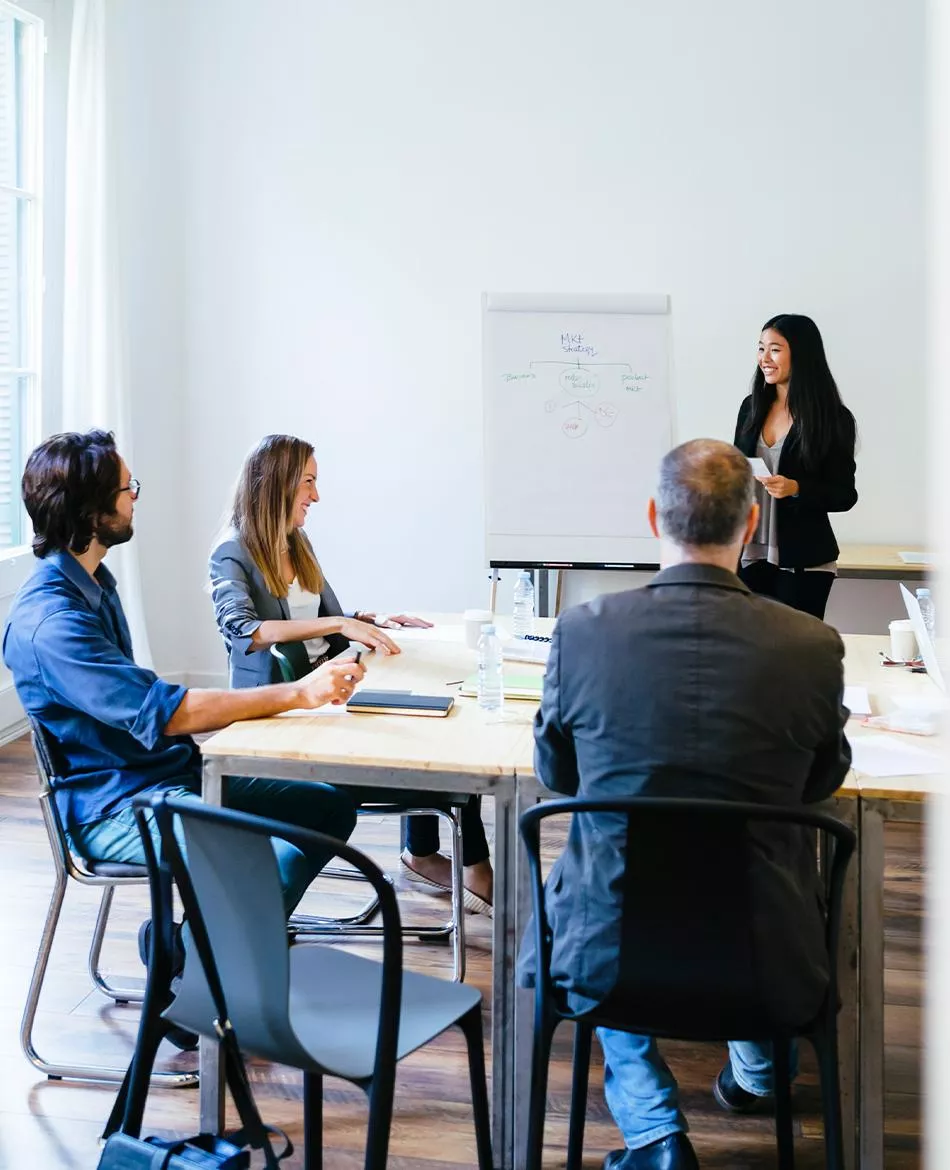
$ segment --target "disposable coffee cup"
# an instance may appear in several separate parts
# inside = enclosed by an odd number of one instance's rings
[[[465,611],[463,617],[465,629],[465,640],[468,647],[473,650],[477,649],[478,642],[481,634],[483,624],[491,623],[495,621],[493,611],[480,609],[470,609]]]
[[[918,650],[912,622],[907,619],[894,620],[889,623],[890,641],[890,656],[892,660],[903,662],[914,660],[917,656]]]

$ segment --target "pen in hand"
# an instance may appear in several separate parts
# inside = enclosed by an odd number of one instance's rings
[[[360,662],[362,654],[362,650],[358,650],[355,652],[354,663],[358,665]],[[346,675],[345,677],[347,681],[354,681],[353,675]]]

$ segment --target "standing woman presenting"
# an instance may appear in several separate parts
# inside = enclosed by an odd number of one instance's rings
[[[758,477],[757,497],[761,511],[758,528],[743,552],[739,574],[749,588],[822,619],[837,569],[838,546],[827,513],[849,511],[857,502],[854,455],[856,432],[855,418],[844,405],[827,362],[820,332],[810,317],[784,313],[765,322],[758,345],[758,361],[751,392],[739,408],[734,443],[745,455],[762,459],[769,473]]]

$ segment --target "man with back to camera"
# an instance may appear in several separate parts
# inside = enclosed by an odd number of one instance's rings
[[[23,706],[56,740],[65,774],[54,795],[72,850],[87,860],[145,864],[145,859],[130,801],[136,794],[155,790],[196,797],[201,791],[201,759],[191,733],[214,731],[235,721],[346,701],[365,669],[354,661],[330,661],[298,682],[238,691],[190,689],[168,683],[134,662],[129,632],[114,578],[102,562],[111,547],[132,539],[134,503],[141,488],[118,453],[111,433],[94,431],[55,435],[31,452],[22,479],[22,496],[33,526],[34,571],[15,596],[4,631],[3,654]],[[351,797],[326,784],[230,778],[228,806],[348,839],[356,824]],[[306,854],[288,842],[274,838],[274,845],[288,916],[329,857],[324,850]]]
[[[732,445],[712,440],[693,440],[674,449],[662,460],[656,498],[649,503],[650,526],[661,541],[661,571],[646,588],[602,596],[564,612],[555,628],[535,730],[535,772],[545,786],[562,795],[605,799],[633,795],[703,797],[796,807],[825,799],[837,789],[850,767],[850,748],[844,735],[843,644],[835,631],[814,617],[750,592],[735,573],[743,545],[755,530],[758,516],[749,464]],[[553,935],[552,976],[573,1010],[587,1010],[606,998],[617,979],[620,950],[620,876],[624,863],[625,826],[593,814],[573,821],[566,846],[546,884],[546,906]],[[813,853],[804,833],[784,838],[785,850],[756,852],[756,887],[764,910],[779,927],[763,958],[764,978],[788,1019],[806,1019],[818,1012],[828,980],[820,886]],[[599,1028],[605,1063],[605,1096],[626,1145],[606,1156],[604,1170],[695,1170],[698,1164],[679,1105],[677,1085],[653,1038]],[[769,1047],[736,1040],[712,1091],[727,1112],[748,1112],[773,1091]],[[530,928],[520,962],[521,983],[532,985],[534,959]]]

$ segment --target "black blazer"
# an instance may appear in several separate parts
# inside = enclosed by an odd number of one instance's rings
[[[779,564],[786,568],[805,568],[824,564],[838,559],[839,549],[827,513],[849,511],[858,500],[855,484],[854,431],[849,442],[831,447],[817,470],[805,470],[802,465],[796,424],[792,425],[782,448],[777,473],[800,483],[797,497],[786,497],[777,501]],[[746,425],[752,413],[752,395],[743,401],[738,414],[734,443],[747,456],[755,456],[759,436],[745,431]]]
[[[684,564],[660,572],[646,588],[604,596],[564,612],[555,628],[535,730],[535,773],[545,786],[562,795],[598,798],[639,795],[697,797],[755,802],[793,808],[829,797],[846,777],[852,755],[843,731],[848,712],[842,707],[843,645],[837,632],[817,619],[750,591],[734,574],[715,566]],[[625,826],[607,814],[577,818],[546,883],[546,906],[553,934],[552,975],[576,1011],[602,1001],[613,987],[619,970],[622,881],[626,842]],[[754,914],[756,936],[768,940],[757,965],[766,999],[783,1018],[801,1021],[817,1011],[828,983],[821,896],[813,843],[798,829],[758,830]],[[521,984],[533,982],[534,950],[530,927],[518,966]]]

